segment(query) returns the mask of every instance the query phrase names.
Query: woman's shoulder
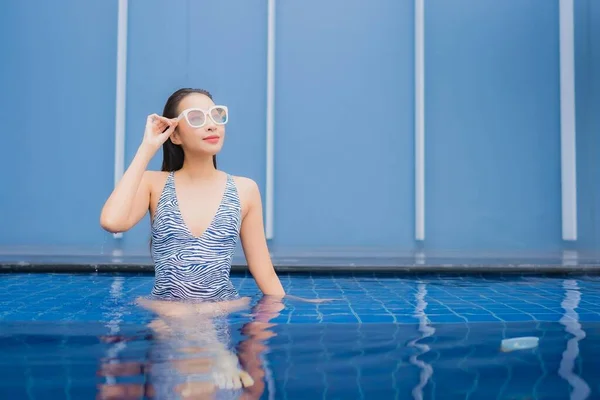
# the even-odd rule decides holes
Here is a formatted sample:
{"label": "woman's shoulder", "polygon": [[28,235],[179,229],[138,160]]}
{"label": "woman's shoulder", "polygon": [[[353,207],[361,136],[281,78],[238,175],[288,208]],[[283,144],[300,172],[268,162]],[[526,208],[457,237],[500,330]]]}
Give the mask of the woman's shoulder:
{"label": "woman's shoulder", "polygon": [[148,170],[144,172],[143,178],[143,182],[150,188],[150,193],[153,195],[157,193],[162,191],[166,183],[167,178],[170,172],[166,171],[154,171]]}
{"label": "woman's shoulder", "polygon": [[247,177],[230,175],[239,191],[247,192],[258,191],[258,186],[256,182],[252,179]]}
{"label": "woman's shoulder", "polygon": [[247,177],[241,176],[232,176],[234,182],[241,201],[245,206],[250,206],[254,204],[261,204],[261,199],[260,190],[257,183],[252,179]]}
{"label": "woman's shoulder", "polygon": [[159,183],[163,183],[170,173],[171,172],[165,171],[160,171],[146,170],[144,173],[143,179],[150,184]]}
{"label": "woman's shoulder", "polygon": [[251,209],[262,206],[261,199],[260,191],[258,186],[256,182],[252,179],[247,177],[241,176],[232,176],[234,182],[239,196],[240,201],[242,205],[242,210],[244,217],[250,208]]}

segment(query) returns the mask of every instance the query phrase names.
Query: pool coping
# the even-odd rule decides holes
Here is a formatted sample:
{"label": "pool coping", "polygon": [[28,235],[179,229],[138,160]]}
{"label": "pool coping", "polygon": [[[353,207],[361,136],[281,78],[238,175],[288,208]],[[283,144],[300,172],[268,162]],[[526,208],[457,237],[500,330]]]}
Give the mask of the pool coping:
{"label": "pool coping", "polygon": [[[339,274],[352,273],[443,273],[480,274],[484,273],[573,274],[600,274],[600,261],[589,260],[581,261],[567,261],[556,259],[431,259],[425,260],[406,257],[408,258],[329,258],[273,260],[276,271],[287,273],[334,273]],[[55,273],[97,273],[101,272],[154,273],[154,265],[150,260],[136,257],[125,257],[121,259],[98,259],[84,260],[79,256],[63,257],[31,257],[14,259],[0,258],[0,272]],[[235,259],[231,269],[232,273],[249,272],[246,263]]]}
{"label": "pool coping", "polygon": [[[272,262],[278,272],[293,273],[334,273],[338,274],[351,273],[445,273],[478,274],[487,273],[567,274],[600,274],[600,253],[565,250],[558,252],[503,253],[443,252],[422,251],[410,253],[379,252],[354,251],[325,251],[317,252],[283,251],[269,252]],[[149,252],[136,252],[119,249],[104,249],[100,252],[89,249],[66,248],[50,249],[15,247],[13,248],[0,248],[0,272],[71,272],[84,273],[107,272],[138,273],[154,274],[154,264]],[[241,251],[232,257],[232,273],[244,273],[248,271],[246,260]]]}

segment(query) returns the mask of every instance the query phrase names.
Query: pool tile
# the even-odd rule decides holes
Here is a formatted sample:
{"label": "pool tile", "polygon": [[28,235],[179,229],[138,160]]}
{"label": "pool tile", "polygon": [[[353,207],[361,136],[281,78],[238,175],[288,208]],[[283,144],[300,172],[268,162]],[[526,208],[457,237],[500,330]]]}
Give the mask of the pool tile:
{"label": "pool tile", "polygon": [[[463,317],[458,316],[453,314],[429,314],[428,313],[427,318],[431,323],[466,323],[466,319]],[[416,320],[414,319],[411,321],[406,321],[408,322],[412,322]]]}
{"label": "pool tile", "polygon": [[359,320],[354,315],[350,314],[351,315],[324,315],[323,318],[323,323],[350,323],[354,324],[358,323]]}
{"label": "pool tile", "polygon": [[[536,277],[445,276],[437,275],[407,277],[402,275],[370,276],[297,275],[281,275],[282,283],[291,294],[307,298],[335,298],[343,300],[318,305],[289,300],[288,307],[277,320],[292,323],[355,323],[359,320],[363,323],[390,323],[413,324],[417,322],[415,314],[421,313],[432,323],[449,323],[497,321],[559,321],[567,311],[563,303],[567,295],[578,293],[580,300],[576,310],[580,321],[599,321],[600,315],[600,278],[585,276],[565,279]],[[45,320],[107,321],[115,318],[114,309],[119,306],[130,313],[120,316],[123,321],[140,322],[149,316],[133,305],[135,298],[150,293],[154,277],[147,275],[120,275],[100,274],[96,275],[44,274],[5,274],[0,276],[0,283],[10,294],[0,294],[0,321],[26,321],[41,318]],[[243,296],[255,296],[260,292],[250,275],[233,275],[232,280]]]}
{"label": "pool tile", "polygon": [[391,323],[395,321],[394,315],[386,314],[362,314],[358,313],[358,315],[360,319],[363,323]]}

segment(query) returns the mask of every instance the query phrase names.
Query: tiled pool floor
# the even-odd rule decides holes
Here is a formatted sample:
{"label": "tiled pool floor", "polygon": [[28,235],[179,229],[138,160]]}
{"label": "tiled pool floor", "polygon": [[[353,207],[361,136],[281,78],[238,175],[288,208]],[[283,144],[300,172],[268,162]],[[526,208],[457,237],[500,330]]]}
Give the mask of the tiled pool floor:
{"label": "tiled pool floor", "polygon": [[[306,298],[330,298],[335,300],[322,305],[289,300],[286,307],[273,322],[285,323],[417,323],[425,318],[431,323],[511,322],[528,321],[556,322],[566,318],[589,322],[600,322],[600,277],[581,275],[549,276],[521,275],[490,276],[486,275],[365,275],[283,274],[279,276],[287,293]],[[118,318],[121,323],[145,323],[151,316],[133,304],[135,297],[149,295],[154,277],[147,274],[68,274],[6,273],[0,275],[0,321],[40,321],[107,322]],[[231,278],[241,295],[258,298],[259,292],[251,276],[237,273]]]}

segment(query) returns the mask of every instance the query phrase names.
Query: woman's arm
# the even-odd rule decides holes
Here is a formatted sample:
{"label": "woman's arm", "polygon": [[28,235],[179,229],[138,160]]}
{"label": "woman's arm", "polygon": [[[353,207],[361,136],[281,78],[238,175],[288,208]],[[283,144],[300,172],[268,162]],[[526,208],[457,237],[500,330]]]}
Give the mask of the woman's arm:
{"label": "woman's arm", "polygon": [[241,178],[240,183],[242,184],[247,202],[247,212],[243,219],[240,233],[242,242],[242,246],[245,254],[249,269],[255,280],[259,288],[265,295],[276,296],[280,299],[284,297],[295,300],[313,303],[320,303],[329,301],[332,299],[307,299],[295,296],[287,295],[276,273],[270,257],[264,231],[262,207],[262,203],[259,188],[255,182],[247,178]]}
{"label": "woman's arm", "polygon": [[177,122],[154,114],[148,117],[143,141],[130,165],[104,205],[100,218],[100,226],[110,232],[123,232],[128,230],[141,220],[149,208],[150,194],[150,186],[147,173],[145,173],[148,164],[154,155],[175,129]]}
{"label": "woman's arm", "polygon": [[110,232],[123,232],[128,230],[140,221],[148,210],[150,198],[150,186],[148,180],[148,176],[145,171],[150,160],[154,154],[147,148],[141,145],[131,164],[106,202],[102,210],[100,218],[100,224],[102,228]]}
{"label": "woman's arm", "polygon": [[246,212],[243,218],[240,234],[243,249],[249,269],[259,288],[266,295],[271,295],[284,296],[285,292],[276,273],[270,257],[264,231],[262,207],[260,192],[256,183],[250,179],[241,177],[240,181],[247,207]]}

